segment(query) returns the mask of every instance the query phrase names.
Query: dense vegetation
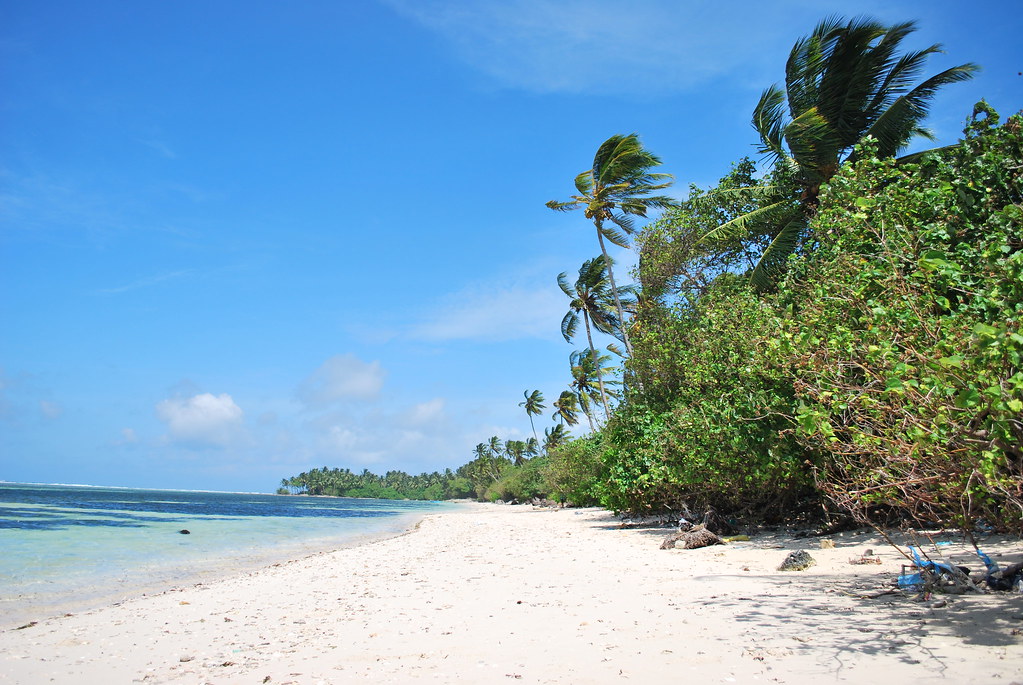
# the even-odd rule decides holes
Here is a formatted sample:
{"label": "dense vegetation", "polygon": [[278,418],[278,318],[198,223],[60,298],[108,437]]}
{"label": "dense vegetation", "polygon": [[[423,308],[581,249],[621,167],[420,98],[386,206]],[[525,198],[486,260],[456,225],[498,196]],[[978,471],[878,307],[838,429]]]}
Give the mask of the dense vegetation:
{"label": "dense vegetation", "polygon": [[[977,67],[966,63],[916,83],[929,49],[899,55],[898,47],[913,26],[827,20],[794,46],[787,68],[785,88],[767,88],[753,114],[767,168],[741,159],[714,189],[690,188],[687,200],[670,205],[662,194],[671,179],[651,172],[660,162],[632,136],[614,136],[599,147],[591,168],[576,177],[577,196],[547,205],[558,210],[581,208],[597,230],[600,254],[557,282],[570,301],[561,329],[567,342],[585,330],[587,348],[571,353],[571,383],[553,404],[555,424],[540,442],[532,422],[546,407],[539,391],[523,393],[532,436],[527,441],[491,439],[477,446],[472,461],[446,474],[374,476],[322,470],[284,481],[285,488],[321,494],[522,500],[539,498],[632,511],[702,512],[710,506],[727,515],[772,520],[803,512],[843,514],[863,522],[977,524],[1023,532],[1023,120],[1013,115],[1003,126],[989,106],[979,103],[959,144],[898,159],[894,157],[922,128],[930,99],[939,87],[968,78]],[[604,240],[626,247],[633,236],[640,256],[634,285],[618,286]],[[652,208],[666,209],[660,218],[639,230],[632,222]],[[583,414],[590,433],[572,440],[567,432]],[[594,343],[594,333],[613,338],[605,355]]]}

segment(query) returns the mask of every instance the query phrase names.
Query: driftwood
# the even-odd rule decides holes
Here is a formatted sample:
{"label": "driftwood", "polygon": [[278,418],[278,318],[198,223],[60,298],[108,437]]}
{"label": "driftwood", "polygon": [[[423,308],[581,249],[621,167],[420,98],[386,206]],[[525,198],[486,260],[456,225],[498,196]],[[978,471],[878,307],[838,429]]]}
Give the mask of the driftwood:
{"label": "driftwood", "polygon": [[719,535],[728,535],[736,532],[736,528],[726,519],[722,516],[713,508],[708,508],[703,517],[702,524],[709,530]]}
{"label": "driftwood", "polygon": [[694,549],[714,545],[724,544],[722,540],[717,535],[706,528],[702,523],[687,531],[683,531],[674,533],[668,536],[661,545],[659,549],[672,549],[676,548],[689,549]]}

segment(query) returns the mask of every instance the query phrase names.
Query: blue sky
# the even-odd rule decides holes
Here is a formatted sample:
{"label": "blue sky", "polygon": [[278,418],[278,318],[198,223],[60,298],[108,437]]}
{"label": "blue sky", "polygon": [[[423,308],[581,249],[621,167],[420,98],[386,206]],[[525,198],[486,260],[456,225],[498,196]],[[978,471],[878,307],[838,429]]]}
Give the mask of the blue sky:
{"label": "blue sky", "polygon": [[754,152],[749,116],[762,88],[780,80],[791,44],[828,13],[919,21],[910,48],[942,42],[948,53],[930,60],[928,73],[971,60],[985,69],[973,82],[948,87],[936,100],[929,123],[942,143],[954,142],[974,102],[984,96],[1005,115],[1023,107],[1023,20],[1017,3],[895,2],[713,2],[572,0],[300,2],[2,2],[0,6],[0,453],[0,480],[269,491],[283,478],[318,465],[418,472],[458,467],[489,436],[525,438],[530,426],[518,405],[524,390],[540,389],[550,402],[567,385],[569,346],[558,332],[566,303],[555,278],[599,253],[591,227],[581,215],[552,213],[543,202],[567,197],[599,144],[612,134],[636,132],[676,178],[679,196],[689,184],[710,185],[738,158]]}

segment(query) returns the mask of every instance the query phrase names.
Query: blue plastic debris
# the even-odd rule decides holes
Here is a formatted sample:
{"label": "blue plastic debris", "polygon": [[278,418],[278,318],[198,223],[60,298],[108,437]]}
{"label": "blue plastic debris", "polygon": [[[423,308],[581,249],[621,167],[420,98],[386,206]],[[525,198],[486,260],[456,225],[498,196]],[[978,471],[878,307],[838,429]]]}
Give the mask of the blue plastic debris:
{"label": "blue plastic debris", "polygon": [[909,571],[904,565],[902,572],[898,578],[897,582],[899,587],[904,590],[917,591],[922,590],[925,582],[920,572],[910,572],[916,567],[908,567]]}
{"label": "blue plastic debris", "polygon": [[955,569],[949,564],[925,559],[918,548],[914,546],[908,546],[914,561],[914,566],[904,567],[897,581],[900,588],[916,591],[923,590],[929,581],[938,581],[944,584],[956,584],[957,570],[968,576],[968,569],[961,568]]}
{"label": "blue plastic debris", "polygon": [[1003,569],[985,553],[978,548],[977,555],[985,564],[987,572],[985,580],[989,588],[994,590],[1023,592],[1023,563],[1013,564]]}

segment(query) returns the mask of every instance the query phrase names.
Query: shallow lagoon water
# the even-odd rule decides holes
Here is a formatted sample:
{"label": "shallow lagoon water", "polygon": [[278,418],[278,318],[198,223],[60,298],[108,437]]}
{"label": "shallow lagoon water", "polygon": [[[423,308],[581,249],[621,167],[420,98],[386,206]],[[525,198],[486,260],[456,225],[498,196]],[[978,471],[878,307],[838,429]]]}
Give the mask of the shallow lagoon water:
{"label": "shallow lagoon water", "polygon": [[0,615],[4,624],[87,608],[181,584],[203,582],[281,561],[401,533],[424,514],[455,505],[442,503],[230,493],[165,491],[114,488],[0,483]]}

